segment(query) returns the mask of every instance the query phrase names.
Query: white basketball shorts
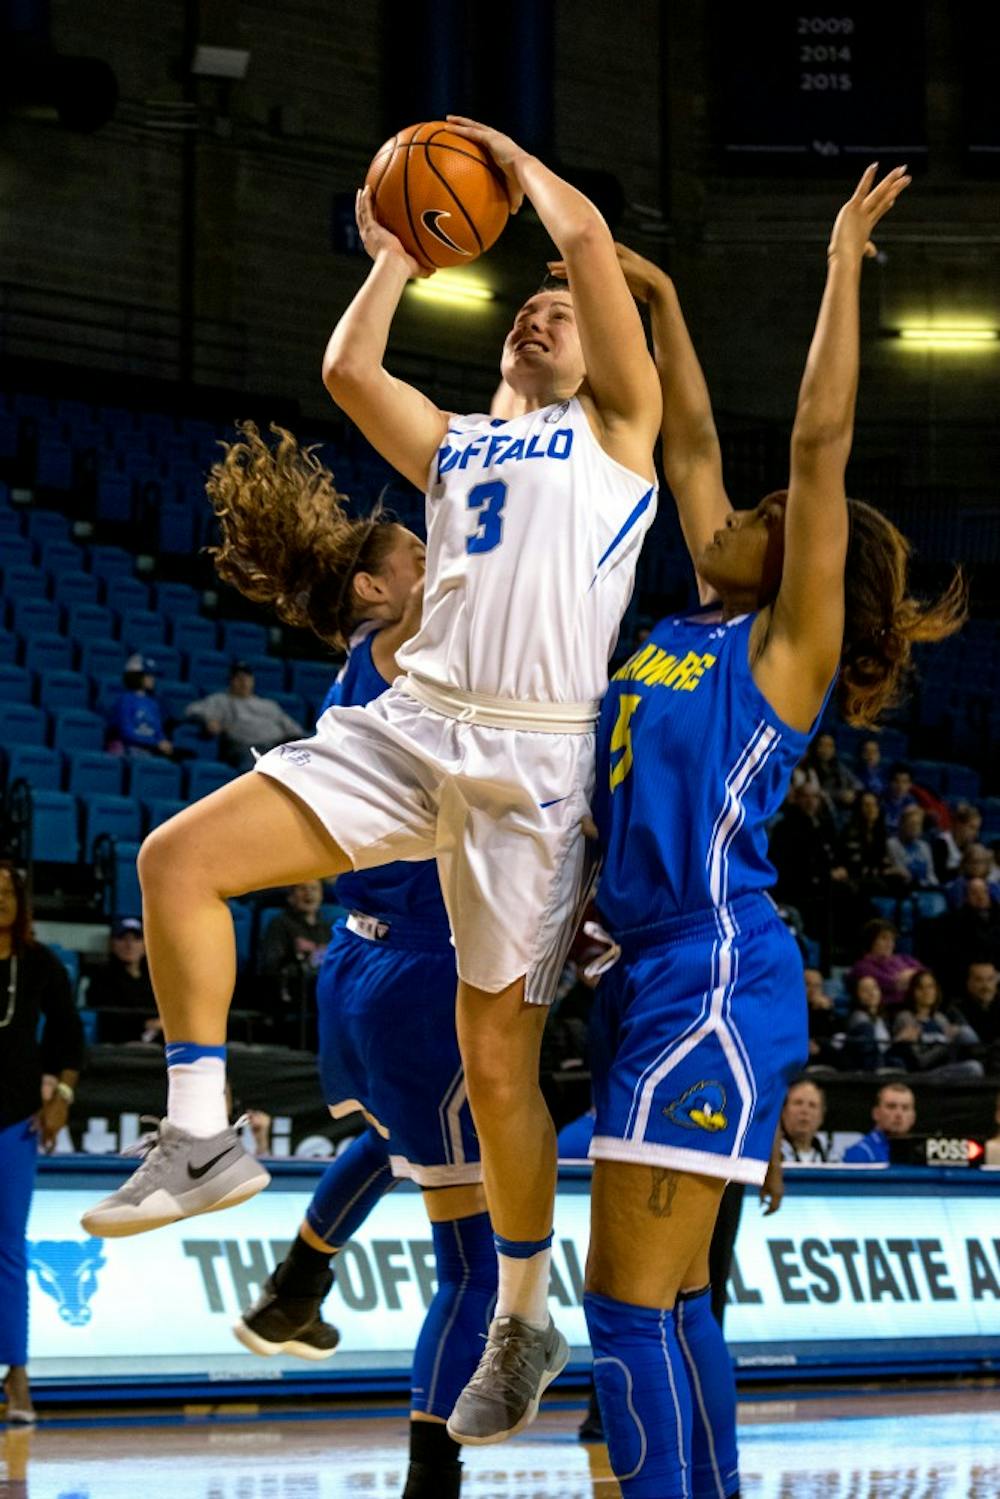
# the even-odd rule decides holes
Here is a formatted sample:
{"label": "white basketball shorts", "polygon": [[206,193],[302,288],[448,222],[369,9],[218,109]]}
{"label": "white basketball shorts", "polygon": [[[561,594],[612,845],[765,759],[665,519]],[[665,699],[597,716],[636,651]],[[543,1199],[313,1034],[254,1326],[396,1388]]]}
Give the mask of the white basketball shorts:
{"label": "white basketball shorts", "polygon": [[398,860],[436,858],[462,980],[479,989],[495,993],[525,975],[527,1003],[550,1004],[588,891],[594,859],[581,827],[593,790],[595,739],[593,732],[550,732],[490,726],[445,715],[403,689],[401,681],[364,707],[332,707],[320,719],[315,736],[280,746],[258,759],[256,770],[277,780],[304,802],[360,871]]}

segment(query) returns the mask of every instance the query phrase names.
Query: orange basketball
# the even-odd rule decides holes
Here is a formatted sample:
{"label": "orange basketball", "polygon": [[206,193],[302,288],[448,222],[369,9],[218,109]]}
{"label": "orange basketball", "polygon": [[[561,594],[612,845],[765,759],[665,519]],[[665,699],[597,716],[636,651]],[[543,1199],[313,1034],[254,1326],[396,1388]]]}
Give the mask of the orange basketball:
{"label": "orange basketball", "polygon": [[371,162],[365,184],[371,188],[374,212],[380,223],[396,235],[410,255],[426,268],[437,269],[468,264],[492,246],[504,228],[509,215],[509,202],[504,177],[487,153],[478,144],[454,132],[445,122],[431,121],[405,128],[382,146]]}

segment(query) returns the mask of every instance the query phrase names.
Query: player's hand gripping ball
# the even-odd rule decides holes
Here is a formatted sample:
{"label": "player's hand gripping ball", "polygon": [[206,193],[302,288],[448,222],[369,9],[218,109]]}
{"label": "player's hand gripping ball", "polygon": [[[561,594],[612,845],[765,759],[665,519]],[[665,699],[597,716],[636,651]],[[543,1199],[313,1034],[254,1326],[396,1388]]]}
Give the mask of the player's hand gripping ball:
{"label": "player's hand gripping ball", "polygon": [[405,128],[384,144],[372,160],[364,184],[370,191],[368,202],[379,224],[396,237],[406,254],[426,272],[470,263],[494,244],[508,221],[510,203],[504,174],[481,144],[452,129],[446,122],[432,121]]}

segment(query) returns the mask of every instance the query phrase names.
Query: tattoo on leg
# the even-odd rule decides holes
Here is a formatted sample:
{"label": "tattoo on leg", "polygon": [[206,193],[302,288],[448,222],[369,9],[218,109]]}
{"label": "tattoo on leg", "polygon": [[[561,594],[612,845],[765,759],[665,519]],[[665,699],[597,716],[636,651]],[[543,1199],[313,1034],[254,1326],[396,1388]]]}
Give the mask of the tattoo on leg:
{"label": "tattoo on leg", "polygon": [[661,1218],[671,1216],[673,1201],[679,1185],[678,1173],[662,1168],[652,1168],[652,1185],[648,1203],[649,1210],[656,1216]]}

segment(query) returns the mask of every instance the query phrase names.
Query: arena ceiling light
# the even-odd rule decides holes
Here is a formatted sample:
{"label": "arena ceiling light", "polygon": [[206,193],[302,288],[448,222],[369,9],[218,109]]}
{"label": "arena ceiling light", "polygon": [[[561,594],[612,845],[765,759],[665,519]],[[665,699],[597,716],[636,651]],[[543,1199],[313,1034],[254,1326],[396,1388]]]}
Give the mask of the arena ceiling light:
{"label": "arena ceiling light", "polygon": [[904,325],[889,332],[891,336],[912,347],[930,349],[963,351],[986,348],[1000,341],[1000,328],[983,325],[951,326],[935,325]]}
{"label": "arena ceiling light", "polygon": [[468,310],[483,306],[495,300],[495,292],[482,281],[469,277],[468,271],[453,271],[443,270],[426,279],[413,280],[410,284],[410,294],[417,299]]}

